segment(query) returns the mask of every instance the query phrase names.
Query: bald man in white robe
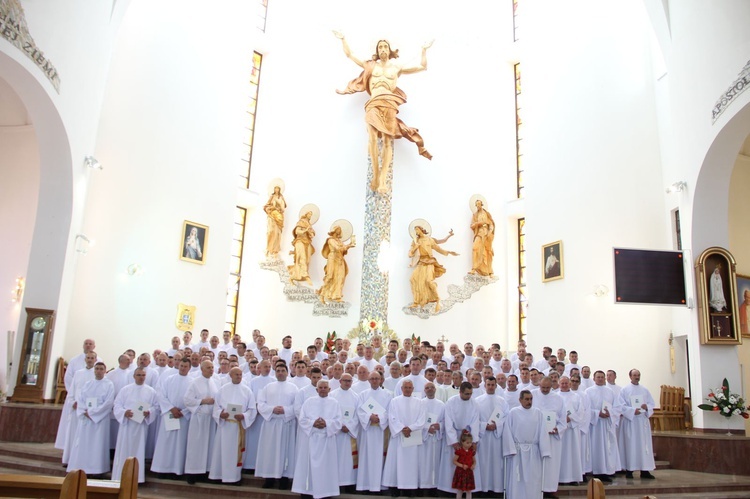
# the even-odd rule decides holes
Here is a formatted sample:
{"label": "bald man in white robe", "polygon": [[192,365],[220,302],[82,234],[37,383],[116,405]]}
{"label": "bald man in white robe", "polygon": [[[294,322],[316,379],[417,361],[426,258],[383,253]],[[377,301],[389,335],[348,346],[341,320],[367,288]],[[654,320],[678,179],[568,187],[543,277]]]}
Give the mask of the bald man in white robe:
{"label": "bald man in white robe", "polygon": [[112,480],[120,480],[123,467],[126,459],[134,456],[138,462],[138,483],[145,483],[145,458],[146,442],[150,423],[157,418],[159,413],[158,400],[155,390],[146,384],[147,374],[144,368],[139,367],[134,370],[133,377],[135,382],[122,388],[116,397],[114,403],[113,412],[119,424],[119,429],[112,471]]}
{"label": "bald man in white robe", "polygon": [[595,385],[587,389],[586,393],[590,401],[590,414],[591,418],[590,435],[592,466],[592,471],[595,476],[608,483],[613,480],[609,476],[621,469],[616,432],[616,425],[615,421],[619,419],[621,412],[619,398],[615,398],[614,392],[606,384],[604,371],[596,371],[594,375]]}
{"label": "bald man in white robe", "polygon": [[567,429],[562,436],[561,463],[559,482],[563,484],[569,484],[576,485],[582,481],[583,473],[581,455],[580,426],[588,420],[583,403],[579,394],[571,390],[570,378],[563,376],[559,382],[560,390],[558,394],[562,397],[565,404],[566,420]]}
{"label": "bald man in white robe", "polygon": [[655,469],[652,438],[649,420],[654,410],[655,402],[649,391],[640,384],[641,372],[633,368],[629,373],[631,383],[622,389],[620,393],[620,401],[623,417],[620,423],[620,441],[619,439],[621,463],[626,472],[626,478],[633,478],[633,471],[640,470],[640,479],[651,479],[655,477],[649,472]]}
{"label": "bald man in white robe", "polygon": [[[130,357],[125,354],[121,354],[118,359],[118,366],[104,376],[113,383],[116,398],[122,388],[133,382],[133,374],[130,368],[131,364]],[[119,427],[119,423],[113,413],[110,416],[110,450],[115,449]]]}
{"label": "bald man in white robe", "polygon": [[421,431],[425,423],[425,417],[424,406],[419,398],[413,397],[414,387],[412,380],[405,378],[400,387],[401,395],[394,397],[389,406],[388,414],[390,434],[390,440],[384,466],[382,484],[387,487],[401,491],[417,489],[419,485],[418,481],[419,459],[419,445],[414,442],[421,442]]}
{"label": "bald man in white robe", "polygon": [[[73,407],[76,399],[76,395],[73,383],[75,373],[87,366],[86,357],[86,353],[95,351],[95,341],[92,339],[85,339],[83,345],[83,352],[74,357],[69,361],[65,371],[64,379],[64,383],[67,394],[62,411],[55,443],[55,448],[65,450],[71,422],[71,415],[76,411]],[[93,364],[102,360],[95,356],[94,360],[88,369],[93,369]],[[94,379],[92,370],[90,379]],[[68,462],[63,459],[63,463]]]}
{"label": "bald man in white robe", "polygon": [[490,492],[496,494],[501,494],[504,490],[504,464],[502,443],[504,436],[505,420],[509,411],[509,407],[503,396],[497,393],[497,381],[493,375],[485,379],[485,393],[476,399],[477,406],[479,411],[480,427],[480,439],[478,443],[476,456],[477,466],[480,470],[482,481],[479,489],[484,493]]}
{"label": "bald man in white robe", "polygon": [[361,427],[358,443],[358,449],[359,465],[357,473],[356,490],[379,493],[382,489],[383,451],[385,440],[385,430],[388,425],[388,410],[392,397],[391,393],[381,387],[382,377],[378,372],[369,373],[369,382],[370,388],[361,392],[360,397],[361,403],[357,411],[357,417]]}
{"label": "bald man in white robe", "polygon": [[[243,468],[254,472],[256,464],[258,451],[258,442],[263,421],[263,417],[259,415],[255,419],[250,427],[246,431],[246,450],[243,464]],[[249,386],[256,400],[256,409],[260,391],[276,379],[270,375],[271,368],[270,361],[265,360],[258,363],[258,375],[250,380]]]}
{"label": "bald man in white robe", "polygon": [[257,415],[256,402],[252,391],[242,381],[243,375],[242,368],[235,367],[230,370],[229,375],[231,381],[220,388],[213,405],[213,415],[217,429],[213,445],[209,476],[210,480],[220,480],[224,483],[235,484],[241,484],[241,474],[245,448],[245,431],[253,422]]}
{"label": "bald man in white robe", "polygon": [[552,391],[552,382],[550,378],[545,376],[540,382],[540,389],[533,394],[533,407],[538,408],[545,416],[550,446],[550,456],[545,458],[542,491],[547,494],[551,495],[557,492],[561,465],[562,439],[567,428],[565,406],[564,400],[556,393]]}
{"label": "bald man in white robe", "polygon": [[191,413],[186,446],[185,472],[189,484],[194,484],[198,478],[204,478],[210,467],[216,428],[216,423],[213,417],[215,399],[220,387],[214,376],[214,364],[209,360],[203,360],[200,365],[201,375],[191,381],[184,396],[184,402],[186,409]]}
{"label": "bald man in white robe", "polygon": [[[184,471],[188,431],[191,414],[184,405],[184,396],[192,379],[188,376],[191,366],[189,359],[183,358],[180,362],[177,374],[169,376],[160,382],[160,388],[157,392],[161,413],[156,445],[151,466],[151,471],[156,473],[182,475]],[[167,430],[167,420],[170,420],[170,424],[178,424],[179,428]]]}
{"label": "bald man in white robe", "polygon": [[342,427],[336,436],[339,486],[345,493],[354,493],[357,474],[357,470],[354,466],[353,441],[355,450],[360,428],[356,413],[360,403],[359,396],[351,390],[353,380],[350,374],[344,373],[340,380],[340,387],[330,392],[330,397],[338,401],[341,414]]}
{"label": "bald man in white robe", "polygon": [[76,435],[68,464],[67,471],[79,469],[84,471],[89,475],[99,475],[110,471],[109,434],[110,415],[114,401],[114,387],[111,381],[105,378],[106,368],[104,363],[99,362],[94,366],[95,378],[86,383],[77,398],[77,406],[76,413],[78,421]]}
{"label": "bald man in white robe", "polygon": [[[66,399],[66,406],[70,402],[70,412],[68,413],[65,430],[65,434],[62,440],[64,444],[63,450],[62,461],[64,465],[68,464],[72,450],[76,437],[78,423],[77,408],[78,404],[77,401],[81,391],[87,382],[93,379],[95,374],[94,367],[98,358],[95,352],[89,352],[84,355],[85,363],[84,368],[78,369],[70,383],[70,390]],[[61,418],[65,418],[64,410]]]}
{"label": "bald man in white robe", "polygon": [[315,499],[339,495],[340,491],[337,466],[330,466],[331,462],[337,462],[338,456],[336,438],[342,427],[340,407],[337,400],[328,396],[330,390],[329,381],[320,379],[317,384],[316,390],[317,396],[309,398],[304,402],[300,410],[299,421],[299,431],[307,436],[298,446],[292,488],[292,492],[311,496]]}
{"label": "bald man in white robe", "polygon": [[425,384],[425,397],[422,401],[425,413],[425,424],[422,430],[423,443],[419,447],[419,488],[436,492],[441,455],[444,436],[444,420],[445,404],[437,398],[437,388],[432,381]]}

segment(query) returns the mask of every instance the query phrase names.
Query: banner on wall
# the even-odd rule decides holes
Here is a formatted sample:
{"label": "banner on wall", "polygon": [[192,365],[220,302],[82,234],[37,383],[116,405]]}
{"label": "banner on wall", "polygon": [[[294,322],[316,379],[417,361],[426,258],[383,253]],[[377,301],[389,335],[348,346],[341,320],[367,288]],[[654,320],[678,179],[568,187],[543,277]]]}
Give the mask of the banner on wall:
{"label": "banner on wall", "polygon": [[36,45],[29,32],[26,22],[23,9],[19,0],[0,0],[0,35],[23,52],[34,62],[45,75],[55,89],[59,93],[60,79],[57,71],[53,64],[45,57],[43,53]]}

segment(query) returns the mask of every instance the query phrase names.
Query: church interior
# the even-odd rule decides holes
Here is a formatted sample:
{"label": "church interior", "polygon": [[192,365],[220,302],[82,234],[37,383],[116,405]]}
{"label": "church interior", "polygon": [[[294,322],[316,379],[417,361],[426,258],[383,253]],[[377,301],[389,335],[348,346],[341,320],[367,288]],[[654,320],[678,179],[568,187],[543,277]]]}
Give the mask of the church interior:
{"label": "church interior", "polygon": [[[732,461],[741,462],[750,455],[749,423],[741,417],[728,419],[697,408],[724,379],[746,400],[750,377],[750,334],[744,321],[744,289],[750,290],[750,233],[744,215],[750,207],[750,99],[750,3],[742,0],[652,0],[609,2],[390,0],[371,1],[135,0],[1,0],[0,59],[0,226],[5,238],[0,288],[8,290],[0,308],[5,340],[0,342],[0,391],[13,402],[34,345],[28,334],[33,310],[50,311],[44,359],[32,376],[41,402],[55,402],[57,359],[76,356],[85,338],[95,338],[99,356],[113,366],[124,349],[147,352],[164,347],[187,327],[218,334],[227,329],[246,337],[259,328],[272,346],[289,334],[299,350],[333,331],[355,344],[377,331],[391,337],[500,346],[509,355],[523,338],[536,358],[545,346],[577,351],[583,366],[617,372],[620,384],[635,367],[657,401],[662,385],[683,387],[692,431],[704,436],[732,430]],[[399,119],[417,130],[432,158],[428,160],[406,137],[392,142],[392,169],[382,192],[373,191],[364,92],[338,94],[363,71],[345,55],[339,33],[357,58],[368,61],[385,39],[405,67],[419,66],[425,45],[426,70],[400,74],[397,85],[408,97],[397,110]],[[671,305],[618,302],[614,255],[617,248],[681,253],[685,302]],[[441,304],[413,305],[415,225],[426,224],[441,249],[433,255],[444,271],[435,281]],[[348,269],[339,300],[323,304],[315,293],[327,279],[324,250],[333,227],[348,223],[354,242],[344,257]],[[478,198],[494,220],[492,275],[474,273],[475,232],[471,226]],[[711,322],[710,268],[700,263],[705,251],[722,257],[727,323]],[[309,284],[289,279],[297,260],[296,225],[312,209]],[[269,211],[274,186],[280,186],[285,205],[277,255],[269,257]],[[640,286],[657,286],[661,276],[641,275]],[[185,250],[194,227],[201,251]],[[16,30],[29,37],[26,46],[14,40]],[[550,274],[550,247],[557,251],[555,269]]]}

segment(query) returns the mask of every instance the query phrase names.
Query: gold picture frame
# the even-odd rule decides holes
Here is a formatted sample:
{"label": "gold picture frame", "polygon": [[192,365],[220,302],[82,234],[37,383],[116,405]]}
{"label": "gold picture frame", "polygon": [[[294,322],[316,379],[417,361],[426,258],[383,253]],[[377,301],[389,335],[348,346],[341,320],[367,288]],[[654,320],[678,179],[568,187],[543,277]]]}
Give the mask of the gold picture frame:
{"label": "gold picture frame", "polygon": [[542,246],[542,282],[548,282],[564,278],[563,253],[562,241],[560,240]]}
{"label": "gold picture frame", "polygon": [[740,332],[742,337],[750,337],[750,276],[747,275],[737,274],[736,277],[738,313],[738,319],[740,326]]}
{"label": "gold picture frame", "polygon": [[180,259],[186,261],[198,264],[205,264],[206,260],[207,247],[209,230],[208,226],[185,220],[182,227],[182,235],[180,249]]}
{"label": "gold picture frame", "polygon": [[697,300],[699,324],[702,344],[735,345],[742,343],[739,320],[737,290],[736,261],[729,251],[720,247],[710,247],[703,251],[696,261],[695,267],[698,286],[698,293]]}
{"label": "gold picture frame", "polygon": [[177,314],[175,324],[177,328],[182,331],[191,331],[195,326],[195,316],[196,306],[187,305],[180,302],[177,307]]}

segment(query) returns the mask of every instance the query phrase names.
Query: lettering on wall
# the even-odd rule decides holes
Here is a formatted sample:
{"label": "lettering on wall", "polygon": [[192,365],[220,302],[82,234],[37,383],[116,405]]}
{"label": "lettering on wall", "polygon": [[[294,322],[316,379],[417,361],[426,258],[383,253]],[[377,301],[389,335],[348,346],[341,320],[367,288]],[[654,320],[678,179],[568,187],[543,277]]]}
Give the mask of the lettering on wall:
{"label": "lettering on wall", "polygon": [[1,36],[26,54],[39,68],[42,71],[59,94],[60,78],[58,72],[50,60],[45,57],[43,53],[35,44],[29,32],[25,19],[24,12],[19,0],[0,0],[0,36]]}
{"label": "lettering on wall", "polygon": [[712,111],[712,125],[735,98],[739,96],[746,89],[750,86],[750,61],[743,67],[743,68],[738,77],[720,97],[717,101]]}

